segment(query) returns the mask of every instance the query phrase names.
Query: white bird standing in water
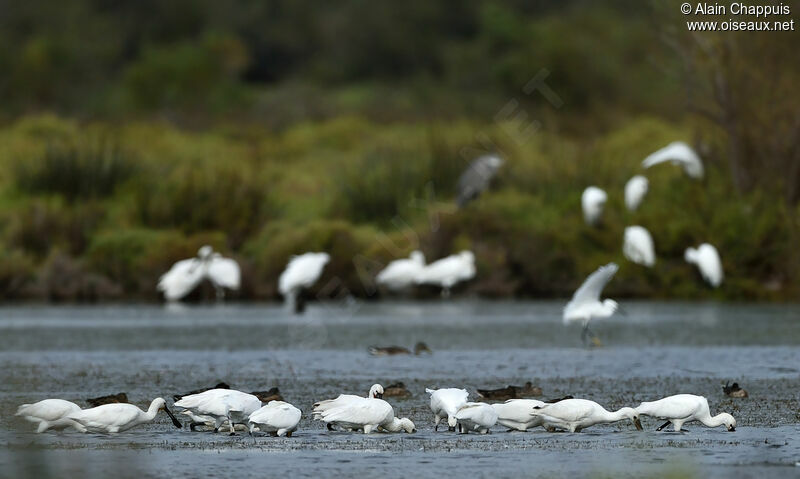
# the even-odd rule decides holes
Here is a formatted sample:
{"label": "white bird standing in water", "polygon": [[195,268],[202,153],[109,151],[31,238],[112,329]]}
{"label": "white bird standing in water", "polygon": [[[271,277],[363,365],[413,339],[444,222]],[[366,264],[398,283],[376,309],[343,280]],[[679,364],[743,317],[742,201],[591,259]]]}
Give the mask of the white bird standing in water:
{"label": "white bird standing in water", "polygon": [[571,432],[578,432],[593,425],[614,422],[627,419],[632,421],[637,430],[642,430],[639,414],[634,408],[624,407],[615,412],[608,411],[599,404],[593,401],[582,399],[566,399],[561,401],[543,406],[535,407],[530,414],[541,417],[544,427],[549,430],[556,429],[562,429]]}
{"label": "white bird standing in water", "polygon": [[301,418],[302,414],[300,410],[291,404],[281,401],[270,401],[268,404],[263,406],[249,415],[248,420],[249,431],[251,436],[256,426],[260,431],[270,433],[276,436],[284,436],[291,437],[292,433],[296,430]]}
{"label": "white bird standing in water", "polygon": [[295,313],[303,313],[305,306],[302,294],[304,290],[312,286],[320,277],[326,264],[330,261],[330,255],[323,252],[321,253],[307,253],[290,258],[286,268],[279,277],[279,291],[283,296],[290,307]]}
{"label": "white bird standing in water", "polygon": [[624,239],[623,252],[626,258],[632,262],[648,267],[652,267],[656,261],[653,239],[648,230],[641,226],[630,226],[625,228]]}
{"label": "white bird standing in water", "polygon": [[200,393],[185,396],[173,404],[175,407],[189,412],[188,416],[197,422],[206,423],[209,419],[214,421],[214,432],[217,432],[224,422],[229,424],[230,434],[234,434],[236,424],[247,424],[250,415],[262,406],[261,401],[254,395],[231,389],[212,389]]}
{"label": "white bird standing in water", "polygon": [[649,168],[655,165],[668,161],[683,168],[684,172],[690,177],[694,179],[702,179],[704,175],[704,169],[702,161],[695,151],[686,143],[678,141],[671,143],[665,147],[651,154],[644,159],[641,165],[645,168]]}
{"label": "white bird standing in water", "polygon": [[649,183],[648,179],[642,175],[634,175],[626,184],[624,190],[624,195],[626,207],[630,211],[635,211],[639,206],[648,191]]}
{"label": "white bird standing in water", "polygon": [[77,428],[74,421],[65,417],[71,414],[81,411],[80,407],[72,402],[60,399],[47,399],[31,404],[24,404],[18,407],[16,416],[22,416],[25,420],[37,424],[37,433],[41,433],[50,429],[61,430],[70,427]]}
{"label": "white bird standing in water", "polygon": [[607,201],[607,195],[605,191],[595,186],[589,186],[583,191],[581,201],[585,222],[590,225],[595,226],[600,223],[605,204]]}
{"label": "white bird standing in water", "polygon": [[160,277],[157,287],[168,301],[177,301],[184,297],[197,287],[204,279],[208,279],[214,287],[220,300],[224,295],[224,289],[238,290],[240,286],[240,269],[238,264],[235,260],[223,257],[218,253],[214,252],[211,246],[205,245],[199,249],[197,257],[179,261],[173,265],[169,271]]}
{"label": "white bird standing in water", "polygon": [[467,403],[469,394],[465,389],[453,388],[444,388],[436,390],[426,388],[426,392],[431,396],[430,403],[430,407],[434,415],[435,425],[435,431],[438,431],[438,426],[442,418],[447,418],[448,425],[450,430],[454,430],[457,423],[456,415],[459,409]]}
{"label": "white bird standing in water", "polygon": [[491,405],[481,402],[468,402],[458,409],[455,416],[458,428],[460,433],[477,432],[483,434],[488,434],[492,426],[496,424],[498,420],[498,413]]}
{"label": "white bird standing in water", "polygon": [[462,252],[435,261],[424,267],[414,280],[418,284],[432,284],[442,287],[442,297],[449,297],[451,288],[458,283],[472,279],[476,275],[475,262],[475,255],[470,251],[460,251]]}
{"label": "white bird standing in water", "polygon": [[543,425],[543,419],[539,416],[532,416],[531,413],[535,407],[543,407],[548,403],[533,399],[510,399],[502,403],[492,405],[498,416],[497,423],[509,428],[524,432],[532,428]]}
{"label": "white bird standing in water", "polygon": [[383,285],[390,289],[395,291],[404,289],[414,284],[415,279],[425,267],[425,258],[423,252],[416,250],[410,254],[409,258],[395,260],[389,263],[376,277],[376,281],[379,285]]}
{"label": "white bird standing in water", "polygon": [[313,405],[313,418],[325,422],[328,429],[333,430],[335,426],[347,430],[363,430],[365,434],[378,430],[393,432],[405,431],[410,433],[415,431],[415,425],[408,418],[395,418],[393,409],[390,404],[382,399],[384,390],[380,384],[373,384],[366,398],[354,395],[340,394],[337,398],[318,402]]}
{"label": "white bird standing in water", "polygon": [[717,250],[712,244],[704,243],[696,248],[689,247],[685,252],[685,259],[688,263],[696,265],[705,281],[710,285],[715,288],[720,286],[724,278],[721,260]]}
{"label": "white bird standing in water", "polygon": [[482,192],[488,188],[490,182],[504,162],[501,158],[495,155],[485,155],[474,160],[459,178],[457,203],[459,207],[463,207],[468,203],[479,196]]}
{"label": "white bird standing in water", "polygon": [[82,432],[105,433],[113,433],[122,432],[142,424],[152,422],[160,410],[164,410],[178,429],[182,426],[168,408],[163,398],[156,398],[151,403],[147,411],[143,411],[133,404],[119,403],[106,404],[93,408],[77,411],[66,416],[77,423],[76,428]]}
{"label": "white bird standing in water", "polygon": [[618,266],[614,262],[601,267],[589,276],[574,294],[571,300],[563,310],[563,321],[565,325],[575,322],[580,322],[583,326],[581,337],[585,345],[589,334],[595,344],[599,344],[599,340],[589,332],[589,323],[594,318],[608,318],[618,310],[618,303],[611,299],[599,300],[603,289],[618,270]]}
{"label": "white bird standing in water", "polygon": [[687,394],[680,394],[671,396],[652,402],[642,402],[636,409],[639,414],[668,420],[656,430],[660,431],[672,422],[675,431],[680,431],[684,423],[696,420],[709,427],[726,426],[728,431],[735,431],[736,421],[733,416],[727,413],[721,413],[716,416],[711,416],[706,397]]}

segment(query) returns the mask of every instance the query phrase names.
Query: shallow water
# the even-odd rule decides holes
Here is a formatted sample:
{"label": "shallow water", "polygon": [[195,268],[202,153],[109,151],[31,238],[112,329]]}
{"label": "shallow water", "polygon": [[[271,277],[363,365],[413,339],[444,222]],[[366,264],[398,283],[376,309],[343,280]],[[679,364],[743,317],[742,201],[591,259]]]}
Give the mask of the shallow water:
{"label": "shallow water", "polygon": [[[625,304],[627,315],[598,323],[594,328],[606,346],[588,351],[580,347],[579,330],[560,325],[561,302],[493,302],[467,301],[406,303],[344,303],[312,306],[303,318],[289,317],[277,306],[164,307],[149,305],[81,307],[20,306],[0,309],[0,477],[102,477],[112,472],[121,477],[194,477],[215,474],[260,477],[282,474],[304,477],[326,474],[378,476],[391,472],[431,477],[460,470],[479,476],[541,475],[626,476],[677,474],[718,477],[768,475],[800,475],[800,396],[800,305],[735,305],[638,302]],[[463,386],[469,389],[521,384],[528,380],[543,388],[545,397],[573,396],[594,399],[612,409],[685,391],[707,396],[712,409],[730,411],[739,421],[736,433],[689,424],[687,433],[654,432],[657,420],[645,418],[645,432],[636,432],[628,422],[595,427],[579,434],[535,432],[508,433],[498,426],[487,436],[434,433],[425,387]],[[300,429],[293,438],[231,436],[174,429],[166,418],[116,436],[71,433],[33,434],[31,425],[12,416],[17,405],[50,397],[70,398],[84,407],[86,397],[125,391],[132,402],[144,407],[150,399],[214,384],[222,379],[241,390],[262,390],[277,385],[286,399],[305,411]],[[416,434],[370,435],[331,433],[308,418],[312,402],[344,392],[364,394],[375,381],[385,384],[403,380],[414,395],[408,399],[390,399],[398,415],[411,417],[419,430]],[[368,345],[411,345],[424,340],[435,353],[422,356],[369,357]],[[737,380],[751,393],[749,399],[726,399],[720,387],[727,380]]]}

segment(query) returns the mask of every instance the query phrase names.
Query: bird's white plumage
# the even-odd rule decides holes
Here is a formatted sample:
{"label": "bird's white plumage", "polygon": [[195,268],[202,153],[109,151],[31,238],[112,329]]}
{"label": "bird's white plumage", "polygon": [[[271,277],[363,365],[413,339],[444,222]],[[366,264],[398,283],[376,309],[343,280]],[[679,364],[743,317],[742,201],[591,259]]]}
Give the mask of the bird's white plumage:
{"label": "bird's white plumage", "polygon": [[294,406],[284,401],[271,401],[249,415],[248,422],[251,434],[256,426],[263,432],[274,432],[279,436],[283,436],[291,433],[296,430],[301,418],[302,414],[300,410]]}
{"label": "bird's white plumage", "polygon": [[31,404],[24,404],[18,407],[16,416],[22,416],[25,420],[37,424],[37,433],[43,432],[49,429],[54,429],[58,430],[70,427],[74,427],[74,421],[66,418],[69,414],[78,412],[81,410],[79,406],[69,401],[58,399],[47,399]]}
{"label": "bird's white plumage", "polygon": [[498,413],[491,405],[481,402],[467,402],[458,409],[455,415],[457,424],[463,433],[471,432],[488,433],[492,426],[496,424],[498,420]]}
{"label": "bird's white plumage", "polygon": [[585,222],[590,225],[595,225],[599,224],[602,217],[604,206],[607,200],[607,195],[605,191],[595,186],[589,186],[582,193],[581,201]]}
{"label": "bird's white plumage", "polygon": [[613,262],[599,268],[589,276],[574,294],[571,300],[566,306],[563,312],[563,320],[565,324],[567,323],[579,321],[586,325],[592,318],[601,318],[611,316],[617,309],[617,303],[612,300],[608,299],[602,302],[600,300],[600,295],[607,284],[618,270],[618,266]]}
{"label": "bird's white plumage", "polygon": [[635,211],[639,206],[647,193],[649,185],[648,179],[642,175],[635,175],[625,184],[624,193],[625,203],[628,210]]}
{"label": "bird's white plumage", "polygon": [[261,401],[254,395],[231,389],[211,389],[198,394],[188,395],[175,402],[174,406],[179,409],[189,411],[196,417],[207,419],[213,419],[215,429],[219,429],[221,425],[227,421],[232,433],[234,429],[234,423],[246,424],[250,415],[261,407]]}
{"label": "bird's white plumage", "polygon": [[504,162],[501,158],[495,155],[486,155],[475,159],[459,178],[457,204],[462,207],[475,198],[488,188],[490,182]]}
{"label": "bird's white plumage", "polygon": [[652,267],[656,263],[656,258],[653,239],[648,230],[644,227],[635,225],[626,227],[624,234],[623,252],[626,258],[632,262],[648,267]]}
{"label": "bird's white plumage", "polygon": [[431,395],[430,403],[430,407],[434,415],[436,429],[442,418],[447,418],[449,427],[455,427],[457,422],[456,418],[456,414],[459,409],[468,402],[469,393],[465,389],[453,388],[444,388],[435,390],[426,388],[426,392]]}
{"label": "bird's white plumage", "polygon": [[421,251],[413,251],[408,258],[395,260],[389,263],[376,277],[376,282],[392,290],[400,290],[414,284],[414,281],[425,267],[425,257]]}
{"label": "bird's white plumage", "polygon": [[209,262],[208,267],[208,276],[212,282],[221,287],[234,290],[240,289],[241,274],[239,265],[235,260],[222,257],[219,253],[214,253]]}
{"label": "bird's white plumage", "polygon": [[680,431],[684,423],[697,420],[709,427],[716,427],[724,424],[728,430],[735,430],[736,421],[729,413],[721,413],[712,418],[706,397],[687,394],[680,394],[671,396],[652,402],[643,402],[635,409],[641,414],[668,420],[673,424],[675,431]]}
{"label": "bird's white plumage", "polygon": [[643,160],[642,165],[645,168],[649,168],[655,165],[668,161],[681,166],[686,174],[693,179],[702,179],[704,175],[704,169],[702,161],[695,151],[689,145],[684,142],[677,141],[672,143],[648,156]]}
{"label": "bird's white plumage", "polygon": [[[328,410],[344,406],[353,400],[363,398],[360,396],[349,394],[341,394],[334,399],[323,400],[318,402],[313,405],[313,414],[315,419],[321,419],[321,417],[317,417]],[[384,388],[379,384],[373,384],[368,393],[367,398],[381,398],[384,392]]]}
{"label": "bird's white plumage", "polygon": [[456,284],[460,282],[472,279],[476,274],[474,254],[470,251],[462,251],[462,252],[440,259],[429,264],[423,268],[415,278],[416,284],[433,284],[441,287],[443,295],[449,294],[449,290]]}
{"label": "bird's white plumage", "polygon": [[543,419],[539,416],[532,416],[531,413],[535,407],[543,407],[548,403],[533,399],[511,399],[501,403],[492,405],[498,415],[497,423],[509,428],[521,431],[526,431],[531,428],[543,425]]}
{"label": "bird's white plumage", "polygon": [[704,243],[695,248],[688,248],[685,252],[685,260],[690,263],[696,265],[704,279],[708,284],[715,288],[720,286],[723,281],[724,277],[721,260],[717,249],[712,245],[708,243]]}
{"label": "bird's white plumage", "polygon": [[571,432],[579,432],[583,429],[597,424],[614,422],[625,419],[633,421],[637,429],[641,429],[638,412],[632,408],[625,407],[615,412],[609,412],[599,404],[593,401],[582,399],[566,399],[561,401],[536,408],[530,414],[541,417],[545,427],[567,430]]}
{"label": "bird's white plumage", "polygon": [[208,279],[216,289],[218,297],[223,297],[223,288],[238,290],[240,286],[240,269],[238,263],[234,260],[222,257],[219,253],[214,253],[211,247],[207,245],[200,248],[197,257],[176,262],[159,280],[157,290],[162,292],[166,300],[173,301],[179,300],[196,288],[204,279]]}
{"label": "bird's white plumage", "polygon": [[106,404],[93,408],[73,412],[65,417],[78,423],[76,427],[83,432],[106,433],[115,433],[125,431],[142,424],[150,422],[154,419],[158,411],[167,407],[163,398],[156,398],[151,403],[147,411],[143,411],[133,404],[121,403]]}
{"label": "bird's white plumage", "polygon": [[289,304],[294,303],[297,295],[304,289],[308,288],[314,284],[320,277],[326,264],[330,261],[330,255],[326,253],[313,253],[313,252],[291,257],[286,268],[279,277],[279,291],[284,297]]}

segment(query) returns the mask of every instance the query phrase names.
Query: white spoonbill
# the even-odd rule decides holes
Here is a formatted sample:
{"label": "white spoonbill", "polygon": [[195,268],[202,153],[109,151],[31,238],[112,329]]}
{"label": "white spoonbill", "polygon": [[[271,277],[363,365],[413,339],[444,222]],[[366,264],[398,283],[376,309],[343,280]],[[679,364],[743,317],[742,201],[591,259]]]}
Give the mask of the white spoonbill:
{"label": "white spoonbill", "polygon": [[214,426],[214,433],[218,431],[221,425],[227,421],[230,429],[230,434],[234,434],[236,424],[247,424],[249,416],[263,405],[261,401],[254,395],[231,389],[212,389],[201,393],[185,396],[173,404],[175,407],[189,412],[188,416],[194,421],[204,424],[213,420]]}
{"label": "white spoonbill", "polygon": [[442,287],[442,296],[447,298],[450,294],[450,290],[455,284],[472,279],[476,274],[474,254],[470,251],[460,251],[462,252],[435,261],[424,267],[414,280],[418,284],[432,284]]}
{"label": "white spoonbill", "polygon": [[468,402],[459,408],[455,415],[458,429],[460,433],[477,432],[483,434],[488,434],[492,426],[496,424],[498,420],[498,413],[491,405],[481,402]]}
{"label": "white spoonbill", "polygon": [[133,404],[121,403],[106,404],[93,408],[77,411],[66,416],[77,423],[76,428],[82,432],[105,433],[113,433],[122,432],[142,424],[152,422],[160,410],[164,410],[177,428],[183,427],[168,408],[163,398],[156,398],[151,403],[147,411],[143,411]]}
{"label": "white spoonbill", "polygon": [[714,246],[708,243],[703,243],[696,248],[688,247],[685,252],[685,259],[688,263],[696,265],[705,281],[710,285],[715,288],[720,286],[724,278],[721,260],[717,250]]}
{"label": "white spoonbill", "polygon": [[656,261],[653,239],[648,230],[643,226],[630,226],[625,228],[624,239],[623,252],[626,258],[632,262],[648,267],[652,267]]}
{"label": "white spoonbill", "polygon": [[250,414],[248,421],[249,429],[251,436],[256,426],[261,431],[270,433],[276,436],[284,436],[291,437],[292,433],[296,430],[301,418],[302,414],[300,410],[294,406],[286,402],[280,401],[270,401],[268,404]]}
{"label": "white spoonbill", "polygon": [[50,429],[60,430],[69,427],[77,428],[74,421],[65,417],[71,414],[81,411],[80,407],[72,402],[60,399],[47,399],[31,404],[24,404],[18,407],[16,416],[22,416],[25,420],[38,424],[36,432],[41,433]]}
{"label": "white spoonbill", "polygon": [[667,420],[668,421],[656,429],[660,431],[672,422],[675,431],[680,431],[684,423],[696,420],[709,427],[725,426],[728,431],[735,431],[736,421],[733,416],[727,413],[721,413],[716,416],[711,416],[706,397],[688,394],[679,394],[651,402],[642,402],[636,409],[640,414]]}
{"label": "white spoonbill", "polygon": [[614,262],[601,267],[589,276],[574,294],[571,300],[563,310],[563,320],[564,324],[579,322],[583,325],[581,337],[585,345],[589,334],[595,344],[599,344],[598,339],[589,332],[589,323],[594,318],[607,318],[614,314],[619,307],[617,302],[611,299],[599,300],[603,289],[618,270],[618,266]]}
{"label": "white spoonbill", "polygon": [[495,155],[485,155],[474,160],[459,178],[457,203],[459,207],[463,207],[468,203],[479,196],[482,192],[488,188],[490,182],[504,162],[501,158]]}
{"label": "white spoonbill", "polygon": [[286,268],[279,277],[279,291],[284,297],[287,303],[295,313],[303,313],[305,306],[302,294],[304,289],[311,287],[320,277],[326,264],[330,261],[330,255],[323,252],[321,253],[307,253],[290,258]]}
{"label": "white spoonbill", "polygon": [[629,211],[635,211],[639,206],[648,191],[649,183],[648,179],[642,175],[634,175],[626,184],[624,190],[624,197],[626,206]]}
{"label": "white spoonbill", "polygon": [[533,399],[509,399],[503,403],[493,404],[492,406],[498,414],[497,423],[506,427],[520,431],[525,431],[538,426],[542,426],[544,420],[539,416],[532,416],[531,413],[534,407],[543,407],[548,403]]}
{"label": "white spoonbill", "polygon": [[461,407],[467,404],[469,394],[465,389],[453,388],[444,388],[435,390],[426,388],[426,392],[431,396],[430,403],[430,407],[434,415],[435,425],[435,431],[438,431],[438,426],[442,418],[447,418],[448,425],[450,430],[454,430],[457,423],[456,414]]}
{"label": "white spoonbill", "polygon": [[376,281],[379,285],[383,285],[390,289],[395,291],[404,289],[414,284],[414,280],[425,267],[425,259],[424,255],[421,251],[415,250],[410,254],[409,258],[395,260],[389,263],[376,277]]}
{"label": "white spoonbill", "polygon": [[[346,405],[350,402],[357,399],[361,399],[362,397],[350,394],[341,394],[334,399],[323,400],[313,404],[313,409],[312,413],[315,419],[322,419],[322,416],[327,410],[342,407]],[[384,388],[379,384],[373,384],[368,393],[367,398],[374,399],[382,399],[384,392]],[[328,423],[328,429],[333,430],[332,425]]]}
{"label": "white spoonbill", "polygon": [[214,252],[211,246],[205,245],[199,249],[197,257],[179,261],[173,265],[169,271],[160,277],[157,287],[168,301],[177,301],[184,297],[197,287],[204,279],[208,279],[214,287],[220,300],[224,295],[224,289],[238,290],[240,286],[240,269],[238,264],[235,260],[223,257],[218,253]]}
{"label": "white spoonbill", "polygon": [[684,142],[677,141],[670,144],[663,148],[656,151],[645,158],[642,163],[643,168],[648,168],[661,163],[669,161],[676,165],[680,165],[688,176],[694,179],[702,179],[704,175],[704,169],[703,164],[700,158],[697,154],[689,145]]}
{"label": "white spoonbill", "polygon": [[582,194],[581,202],[585,221],[587,224],[595,226],[599,224],[601,220],[604,207],[607,200],[607,195],[605,191],[595,186],[588,186]]}
{"label": "white spoonbill", "polygon": [[410,433],[416,431],[414,424],[407,418],[396,418],[392,406],[382,399],[355,397],[347,401],[338,403],[335,407],[329,407],[322,411],[314,410],[314,418],[324,422],[331,431],[334,426],[348,431],[361,430],[366,434],[376,431],[398,432],[403,431]]}
{"label": "white spoonbill", "polygon": [[561,401],[543,406],[533,407],[532,415],[541,417],[545,427],[549,430],[558,429],[567,430],[571,432],[578,432],[593,425],[605,423],[611,423],[626,419],[630,419],[638,430],[642,430],[639,414],[634,408],[624,407],[615,412],[608,411],[596,402],[584,399],[566,399]]}

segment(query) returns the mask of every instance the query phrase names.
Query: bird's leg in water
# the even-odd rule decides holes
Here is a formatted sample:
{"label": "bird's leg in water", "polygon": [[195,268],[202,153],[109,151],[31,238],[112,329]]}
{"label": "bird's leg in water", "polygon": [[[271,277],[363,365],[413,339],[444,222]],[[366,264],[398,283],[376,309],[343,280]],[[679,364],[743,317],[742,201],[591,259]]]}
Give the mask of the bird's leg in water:
{"label": "bird's leg in water", "polygon": [[589,346],[588,345],[587,338],[588,338],[589,332],[588,322],[582,327],[581,339],[584,346],[585,347]]}
{"label": "bird's leg in water", "polygon": [[329,431],[334,431],[333,425],[331,423],[327,423],[326,426]]}
{"label": "bird's leg in water", "polygon": [[441,292],[441,297],[445,299],[446,299],[450,297],[450,288],[448,287],[444,287]]}
{"label": "bird's leg in water", "polygon": [[660,431],[671,424],[671,421],[667,421],[656,429],[656,431]]}

